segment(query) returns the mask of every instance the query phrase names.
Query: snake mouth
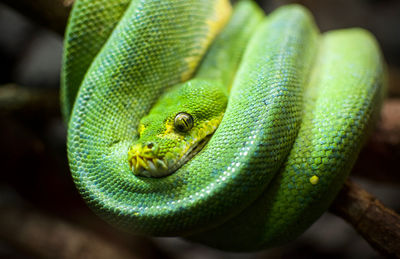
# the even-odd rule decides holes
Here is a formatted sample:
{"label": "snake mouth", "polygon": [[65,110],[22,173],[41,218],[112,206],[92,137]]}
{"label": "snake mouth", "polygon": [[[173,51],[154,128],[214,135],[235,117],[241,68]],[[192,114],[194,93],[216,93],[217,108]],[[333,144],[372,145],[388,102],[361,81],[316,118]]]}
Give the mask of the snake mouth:
{"label": "snake mouth", "polygon": [[174,162],[173,162],[169,168],[167,173],[170,174],[176,171],[188,161],[201,151],[211,138],[212,134],[210,134],[205,137],[195,144],[194,144],[178,159]]}
{"label": "snake mouth", "polygon": [[160,177],[165,175],[168,174],[168,164],[164,159],[158,158],[153,158],[145,157],[139,153],[134,154],[129,160],[130,166],[134,175],[139,175],[149,177]]}
{"label": "snake mouth", "polygon": [[211,133],[196,143],[192,144],[180,157],[173,158],[169,158],[151,157],[144,155],[141,151],[140,145],[135,146],[130,153],[129,160],[129,164],[132,171],[134,175],[148,177],[157,177],[157,178],[169,175],[177,170],[184,164],[201,151],[201,150],[207,143],[211,137]]}

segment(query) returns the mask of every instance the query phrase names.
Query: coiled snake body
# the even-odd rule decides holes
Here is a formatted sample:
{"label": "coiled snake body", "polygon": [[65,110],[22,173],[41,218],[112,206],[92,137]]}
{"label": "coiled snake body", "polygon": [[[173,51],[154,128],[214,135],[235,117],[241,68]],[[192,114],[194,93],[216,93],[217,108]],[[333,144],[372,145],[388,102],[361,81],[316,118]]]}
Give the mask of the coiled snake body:
{"label": "coiled snake body", "polygon": [[[308,11],[297,5],[282,7],[265,18],[256,5],[248,0],[239,2],[230,16],[231,8],[227,0],[182,1],[156,0],[77,0],[73,9],[66,34],[62,80],[62,98],[64,114],[68,122],[68,158],[75,183],[85,201],[103,218],[135,233],[160,236],[182,236],[222,249],[242,251],[255,250],[284,243],[298,236],[327,209],[344,182],[378,113],[384,90],[383,61],[374,37],[362,29],[337,30],[320,35]],[[159,96],[168,89],[167,95]],[[186,154],[195,150],[197,154]]]}

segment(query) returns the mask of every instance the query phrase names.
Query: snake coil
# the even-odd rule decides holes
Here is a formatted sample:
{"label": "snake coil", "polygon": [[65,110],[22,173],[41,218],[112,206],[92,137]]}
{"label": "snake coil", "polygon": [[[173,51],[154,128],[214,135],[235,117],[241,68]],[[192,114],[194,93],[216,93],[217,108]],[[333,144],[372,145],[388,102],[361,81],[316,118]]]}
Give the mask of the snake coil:
{"label": "snake coil", "polygon": [[[64,114],[68,123],[68,157],[73,178],[80,193],[90,207],[106,220],[139,234],[163,236],[183,236],[221,249],[247,251],[282,244],[298,236],[328,208],[349,173],[361,147],[377,116],[382,99],[384,86],[383,60],[377,44],[372,35],[361,29],[348,29],[319,34],[311,16],[303,7],[296,5],[281,7],[266,18],[255,4],[249,1],[240,1],[226,27],[215,40],[216,35],[227,23],[231,10],[228,0],[131,0],[77,0],[73,9],[66,34],[62,78],[62,100]],[[192,77],[196,71],[195,77],[220,77],[231,86],[228,104],[220,125],[204,149],[170,176],[159,178],[138,177],[132,174],[127,158],[129,148],[138,137],[138,121],[146,115],[165,90]],[[197,67],[207,50],[207,54],[198,69]]]}

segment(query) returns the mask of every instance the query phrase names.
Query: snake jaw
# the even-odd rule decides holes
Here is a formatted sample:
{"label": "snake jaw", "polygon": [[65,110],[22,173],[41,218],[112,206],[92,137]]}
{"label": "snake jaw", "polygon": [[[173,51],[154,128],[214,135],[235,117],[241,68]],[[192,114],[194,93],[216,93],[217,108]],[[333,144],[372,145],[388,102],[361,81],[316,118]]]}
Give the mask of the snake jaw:
{"label": "snake jaw", "polygon": [[168,155],[162,158],[149,153],[144,146],[144,149],[141,144],[137,144],[132,147],[128,154],[129,165],[131,169],[133,174],[137,176],[152,177],[161,177],[166,176],[177,170],[179,168],[201,150],[211,137],[211,133],[210,135],[203,136],[200,141],[194,140],[195,144],[191,143],[187,147],[181,155],[176,157],[172,157]]}
{"label": "snake jaw", "polygon": [[164,160],[160,158],[154,157],[147,155],[147,156],[143,154],[147,152],[146,148],[142,148],[142,145],[136,144],[129,152],[129,164],[132,171],[134,175],[139,175],[149,177],[160,177],[166,175],[168,172],[168,163]]}
{"label": "snake jaw", "polygon": [[130,158],[130,164],[133,174],[138,175],[149,177],[161,177],[167,174],[168,172],[168,167],[166,163],[166,162],[161,159],[155,158],[147,158],[139,155],[139,154]]}

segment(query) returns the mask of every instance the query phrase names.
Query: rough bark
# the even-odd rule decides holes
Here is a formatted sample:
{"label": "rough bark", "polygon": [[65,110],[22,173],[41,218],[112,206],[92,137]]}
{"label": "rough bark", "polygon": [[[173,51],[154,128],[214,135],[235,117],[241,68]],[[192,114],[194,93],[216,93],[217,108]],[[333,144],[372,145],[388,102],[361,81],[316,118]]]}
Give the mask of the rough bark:
{"label": "rough bark", "polygon": [[400,216],[390,209],[385,207],[380,201],[363,189],[354,183],[348,180],[331,207],[331,212],[349,222],[367,242],[385,256],[400,258]]}

